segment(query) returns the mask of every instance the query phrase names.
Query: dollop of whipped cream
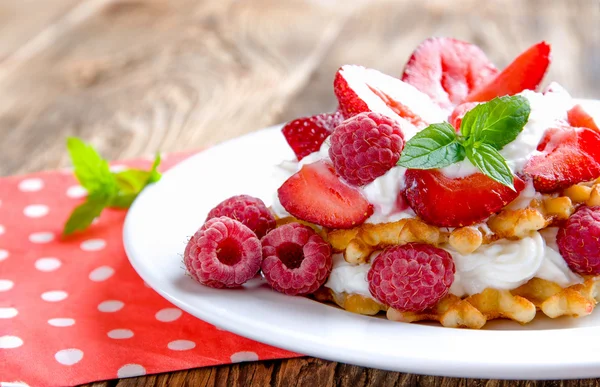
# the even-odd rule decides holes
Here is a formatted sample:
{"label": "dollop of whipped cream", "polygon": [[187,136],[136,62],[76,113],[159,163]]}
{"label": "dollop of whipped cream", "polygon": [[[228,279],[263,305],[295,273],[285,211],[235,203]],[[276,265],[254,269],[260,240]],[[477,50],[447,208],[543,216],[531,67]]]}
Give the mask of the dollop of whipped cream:
{"label": "dollop of whipped cream", "polygon": [[[372,264],[368,263],[357,265],[353,265],[345,261],[343,254],[335,254],[332,256],[333,260],[333,266],[332,271],[327,281],[324,286],[329,288],[337,293],[359,294],[371,298],[372,297],[369,291],[369,285],[367,279],[367,274]],[[370,259],[374,259],[373,255]]]}

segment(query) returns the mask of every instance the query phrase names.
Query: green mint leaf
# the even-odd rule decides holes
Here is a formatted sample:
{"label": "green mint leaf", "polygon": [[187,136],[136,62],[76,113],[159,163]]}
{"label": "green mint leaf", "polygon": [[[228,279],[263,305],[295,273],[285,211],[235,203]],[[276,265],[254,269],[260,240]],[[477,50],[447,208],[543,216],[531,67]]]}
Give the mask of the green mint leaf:
{"label": "green mint leaf", "polygon": [[160,172],[158,172],[158,166],[159,166],[161,162],[161,158],[160,153],[157,153],[150,171],[150,176],[147,184],[155,183],[155,182],[159,181],[162,176]]}
{"label": "green mint leaf", "polygon": [[461,124],[461,135],[467,139],[465,143],[467,147],[477,143],[483,143],[488,144],[499,150],[509,143],[515,140],[527,122],[531,110],[529,102],[527,99],[521,96],[505,96],[503,97],[495,98],[487,103],[481,104],[465,114]]}
{"label": "green mint leaf", "polygon": [[454,128],[448,123],[439,123],[430,125],[426,128],[419,132],[405,144],[398,165],[408,168],[417,169],[426,169],[441,168],[463,160],[465,157],[465,151],[456,135]]}
{"label": "green mint leaf", "polygon": [[130,169],[115,174],[116,181],[119,189],[116,195],[111,200],[110,207],[123,208],[121,209],[129,208],[136,197],[145,187],[160,180],[161,176],[157,169],[161,161],[160,155],[157,154],[150,171],[146,171],[138,169]]}
{"label": "green mint leaf", "polygon": [[99,216],[103,210],[109,203],[109,197],[103,194],[92,194],[87,197],[85,202],[77,207],[75,209],[71,214],[64,227],[63,232],[63,236],[67,236],[77,231],[83,231],[89,227],[95,218]]}
{"label": "green mint leaf", "polygon": [[107,161],[102,158],[90,145],[75,137],[69,137],[67,140],[67,147],[73,164],[75,176],[82,186],[90,193],[99,192],[103,192],[109,194],[115,193],[117,188],[114,176],[110,171]]}
{"label": "green mint leaf", "polygon": [[505,160],[495,147],[491,145],[483,143],[476,147],[466,147],[466,156],[482,173],[494,180],[510,188],[514,191],[514,178],[512,173]]}

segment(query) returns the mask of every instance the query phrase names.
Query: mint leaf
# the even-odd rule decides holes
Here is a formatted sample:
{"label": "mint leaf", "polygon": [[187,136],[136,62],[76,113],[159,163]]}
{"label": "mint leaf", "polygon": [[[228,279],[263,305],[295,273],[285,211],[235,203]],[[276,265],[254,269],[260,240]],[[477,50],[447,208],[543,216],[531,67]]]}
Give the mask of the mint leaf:
{"label": "mint leaf", "polygon": [[150,171],[146,171],[138,169],[131,169],[115,174],[116,181],[119,189],[116,196],[113,197],[110,203],[110,207],[125,208],[129,208],[139,193],[148,185],[156,182],[161,179],[161,175],[157,169],[161,161],[160,155],[157,154]]}
{"label": "mint leaf", "polygon": [[70,136],[67,140],[67,147],[73,164],[75,176],[82,186],[89,192],[103,192],[110,194],[116,192],[117,188],[115,179],[109,168],[108,163],[89,145],[77,138]]}
{"label": "mint leaf", "polygon": [[465,152],[464,148],[460,143],[456,135],[454,128],[448,123],[440,123],[431,125],[419,132],[405,144],[401,157],[397,164],[406,168],[419,169],[424,169],[441,168],[463,160],[465,157]]}
{"label": "mint leaf", "polygon": [[96,217],[98,217],[109,202],[109,196],[101,194],[92,194],[87,197],[85,202],[77,207],[75,209],[71,214],[64,227],[63,232],[63,236],[67,236],[77,231],[82,231],[88,228]]}
{"label": "mint leaf", "polygon": [[524,127],[528,120],[531,108],[528,100],[521,96],[505,96],[503,97],[495,98],[488,102],[477,106],[473,109],[466,113],[461,124],[461,133],[466,139],[467,146],[479,143],[484,143],[490,145],[499,150],[509,143],[515,140]]}
{"label": "mint leaf", "polygon": [[466,148],[466,156],[480,171],[492,179],[510,188],[514,191],[514,179],[513,174],[502,155],[492,145],[483,143],[476,147],[470,147]]}

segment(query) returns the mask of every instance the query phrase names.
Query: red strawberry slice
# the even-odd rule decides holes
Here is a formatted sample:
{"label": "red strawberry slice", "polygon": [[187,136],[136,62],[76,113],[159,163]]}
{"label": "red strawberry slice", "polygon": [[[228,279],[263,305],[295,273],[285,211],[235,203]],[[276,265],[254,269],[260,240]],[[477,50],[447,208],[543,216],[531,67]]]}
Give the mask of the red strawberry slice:
{"label": "red strawberry slice", "polygon": [[463,118],[467,112],[471,110],[480,103],[474,102],[469,102],[458,105],[450,115],[449,120],[450,124],[454,127],[457,132],[460,130],[460,126]]}
{"label": "red strawberry slice", "polygon": [[572,185],[600,177],[600,133],[587,128],[577,128],[568,127],[564,128],[549,129],[540,143],[538,150],[543,154],[531,158],[524,168],[524,173],[533,179],[535,189],[540,192],[552,192],[567,188]]}
{"label": "red strawberry slice", "polygon": [[472,44],[455,39],[441,37],[443,38],[430,38],[421,43],[412,54],[405,67],[402,80],[414,86],[419,90],[428,95],[439,105],[445,109],[450,109],[459,104],[474,90],[486,83],[499,72],[481,49]]}
{"label": "red strawberry slice", "polygon": [[571,126],[576,127],[583,127],[591,129],[597,132],[600,132],[600,130],[596,124],[592,116],[587,113],[581,105],[575,105],[572,109],[568,111],[568,120]]}
{"label": "red strawberry slice", "polygon": [[[375,70],[353,65],[345,65],[337,71],[334,82],[334,90],[340,105],[340,109],[347,119],[359,113],[373,111],[384,115],[399,122],[407,121],[418,128],[422,128],[432,123],[444,121],[446,117],[442,110],[434,103],[430,99],[426,94],[422,93],[413,86],[393,77],[387,75]],[[404,133],[407,138],[413,137],[414,133]]]}
{"label": "red strawberry slice", "polygon": [[508,66],[487,83],[479,87],[468,95],[465,101],[470,102],[484,102],[500,96],[516,94],[526,89],[535,90],[542,80],[550,63],[550,46],[545,42],[540,42],[527,50],[520,55]]}
{"label": "red strawberry slice", "polygon": [[443,227],[461,227],[475,224],[483,221],[493,214],[498,212],[505,206],[517,197],[519,192],[524,189],[525,185],[521,179],[515,176],[514,181],[516,192],[480,173],[476,173],[463,178],[451,178],[444,175],[441,171],[434,169],[430,170],[407,170],[406,175],[406,189],[404,194],[411,208],[427,223]]}
{"label": "red strawberry slice", "polygon": [[300,171],[290,177],[278,190],[278,197],[283,207],[292,215],[299,219],[330,228],[350,228],[362,224],[373,212],[373,207],[362,195],[359,191],[343,182],[335,175],[333,166],[329,163],[324,161],[319,161],[312,164],[304,165]]}
{"label": "red strawberry slice", "polygon": [[319,150],[324,140],[330,135],[334,128],[344,120],[341,112],[337,111],[333,113],[320,114],[315,116],[299,118],[288,123],[282,128],[282,132],[299,161],[309,154]]}

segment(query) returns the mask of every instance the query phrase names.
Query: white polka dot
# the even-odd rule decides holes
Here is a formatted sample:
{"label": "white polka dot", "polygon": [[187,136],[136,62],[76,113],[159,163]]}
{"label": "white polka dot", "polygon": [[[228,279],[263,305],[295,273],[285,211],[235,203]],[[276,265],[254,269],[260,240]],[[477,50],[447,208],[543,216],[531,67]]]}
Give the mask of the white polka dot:
{"label": "white polka dot", "polygon": [[87,190],[81,186],[79,185],[74,185],[76,186],[72,186],[67,189],[66,194],[68,197],[76,199],[85,197],[87,194]]}
{"label": "white polka dot", "polygon": [[29,385],[23,382],[17,381],[13,382],[0,382],[0,387],[30,387]]}
{"label": "white polka dot", "polygon": [[82,360],[84,355],[83,351],[73,348],[69,348],[71,349],[66,349],[58,351],[54,356],[57,362],[64,365],[70,366],[75,364]]}
{"label": "white polka dot", "polygon": [[118,369],[117,376],[119,378],[123,378],[139,376],[147,374],[146,373],[146,371],[144,367],[138,364],[127,364]]}
{"label": "white polka dot", "polygon": [[0,261],[2,261],[6,259],[9,255],[8,251],[1,249],[0,250]]}
{"label": "white polka dot", "polygon": [[37,218],[42,217],[48,214],[49,210],[48,206],[39,204],[33,204],[35,205],[30,205],[25,207],[23,211],[24,215],[31,218]]}
{"label": "white polka dot", "polygon": [[0,292],[7,291],[13,288],[14,284],[12,281],[3,279],[0,279]]}
{"label": "white polka dot", "polygon": [[58,302],[63,300],[67,298],[68,296],[67,292],[61,291],[50,291],[43,293],[41,296],[42,299],[49,302]]}
{"label": "white polka dot", "polygon": [[106,242],[102,239],[91,239],[85,241],[81,243],[80,248],[85,251],[97,251],[102,250],[106,246]]}
{"label": "white polka dot", "polygon": [[1,307],[0,310],[0,319],[5,319],[12,318],[18,315],[18,310],[12,307]]}
{"label": "white polka dot", "polygon": [[157,320],[161,321],[162,322],[171,322],[176,320],[181,317],[182,313],[183,312],[179,309],[175,308],[166,308],[157,312],[155,316]]}
{"label": "white polka dot", "polygon": [[128,169],[129,168],[125,165],[121,165],[117,164],[118,165],[113,165],[109,167],[110,171],[116,173],[124,171]]}
{"label": "white polka dot", "polygon": [[98,309],[100,312],[109,313],[116,312],[120,310],[124,307],[124,303],[122,301],[114,300],[106,300],[108,301],[104,301],[98,305]]}
{"label": "white polka dot", "polygon": [[44,182],[41,179],[37,178],[28,178],[30,179],[25,179],[20,182],[18,186],[19,190],[23,192],[33,192],[41,190],[44,186]]}
{"label": "white polka dot", "polygon": [[109,331],[107,334],[109,338],[116,339],[128,339],[134,336],[134,332],[128,329],[116,329]]}
{"label": "white polka dot", "polygon": [[89,275],[89,279],[95,282],[101,282],[106,280],[111,277],[114,273],[114,269],[108,266],[102,266],[93,270]]}
{"label": "white polka dot", "polygon": [[258,361],[258,355],[254,352],[246,351],[243,351],[235,353],[230,357],[231,362],[234,363],[250,361]]}
{"label": "white polka dot", "polygon": [[0,225],[0,235],[4,234],[6,229],[5,228],[3,225]]}
{"label": "white polka dot", "polygon": [[189,350],[195,348],[196,344],[192,341],[186,340],[176,340],[168,343],[168,348],[172,350],[181,351]]}
{"label": "white polka dot", "polygon": [[38,232],[29,235],[29,241],[33,243],[41,244],[50,242],[54,240],[55,236],[52,232]]}
{"label": "white polka dot", "polygon": [[0,349],[10,349],[19,347],[23,345],[23,341],[21,338],[14,336],[1,336],[0,339]]}
{"label": "white polka dot", "polygon": [[46,272],[50,272],[58,269],[62,264],[60,260],[56,258],[52,257],[48,257],[44,258],[41,258],[35,261],[35,268],[40,271]]}
{"label": "white polka dot", "polygon": [[55,327],[66,327],[71,326],[75,324],[75,320],[71,318],[56,318],[48,320],[48,324]]}

